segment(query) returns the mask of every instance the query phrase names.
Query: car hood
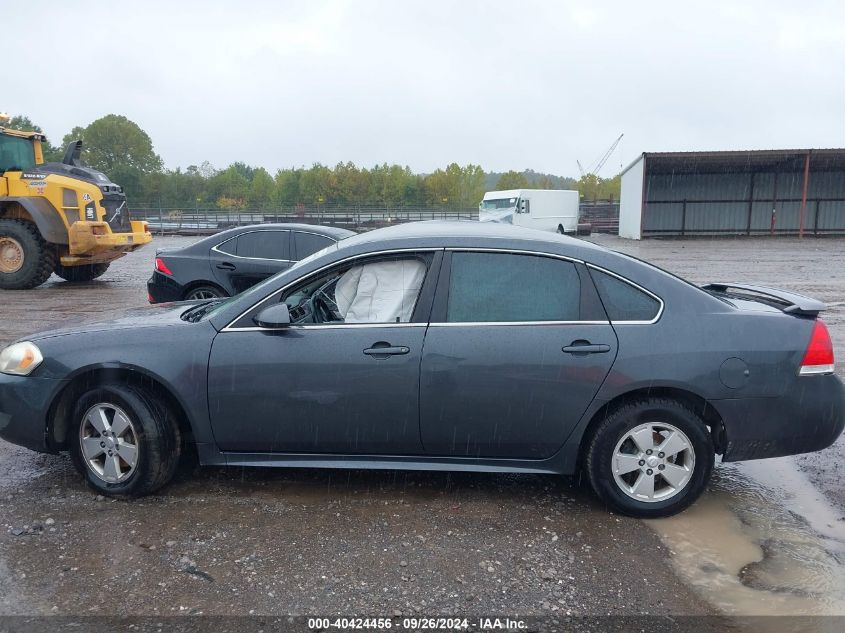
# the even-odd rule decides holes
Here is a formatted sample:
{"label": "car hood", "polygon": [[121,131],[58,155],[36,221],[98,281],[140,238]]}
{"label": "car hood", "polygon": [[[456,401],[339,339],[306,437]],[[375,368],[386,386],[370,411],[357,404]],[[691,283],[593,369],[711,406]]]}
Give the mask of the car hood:
{"label": "car hood", "polygon": [[190,326],[189,322],[183,321],[180,317],[187,309],[204,301],[185,301],[152,305],[128,310],[123,314],[114,318],[98,321],[85,322],[72,326],[56,328],[39,332],[22,338],[21,340],[35,341],[55,337],[73,334],[97,332],[106,330],[137,329],[165,326]]}

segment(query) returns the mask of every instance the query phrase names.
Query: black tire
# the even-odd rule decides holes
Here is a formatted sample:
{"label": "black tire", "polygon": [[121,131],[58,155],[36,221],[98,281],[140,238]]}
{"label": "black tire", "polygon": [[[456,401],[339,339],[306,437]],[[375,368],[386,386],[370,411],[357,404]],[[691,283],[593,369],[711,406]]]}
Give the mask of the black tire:
{"label": "black tire", "polygon": [[[114,384],[105,384],[91,390],[82,395],[74,409],[68,436],[69,451],[74,465],[85,478],[88,485],[100,494],[118,497],[136,497],[152,493],[168,483],[173,477],[178,467],[181,453],[181,439],[178,424],[171,412],[159,398],[138,388]],[[80,428],[86,415],[92,407],[101,404],[117,407],[126,413],[133,425],[137,443],[137,461],[133,472],[124,480],[117,483],[110,483],[100,478],[83,456],[80,438]]]}
{"label": "black tire", "polygon": [[74,266],[64,266],[60,264],[56,265],[55,274],[69,282],[88,282],[101,276],[109,269],[110,263],[99,263]]}
{"label": "black tire", "polygon": [[[0,289],[15,290],[34,288],[44,283],[55,270],[57,258],[55,248],[44,240],[34,224],[25,220],[0,219],[0,247],[6,237],[9,243],[0,257],[4,257],[5,252],[12,252],[12,247],[21,251],[22,261],[19,268],[4,273],[4,267],[0,261]],[[12,267],[10,255],[6,261],[8,267]]]}
{"label": "black tire", "polygon": [[[715,451],[710,433],[702,420],[695,412],[680,402],[665,398],[649,398],[628,403],[612,411],[598,426],[592,434],[585,448],[584,465],[590,483],[599,498],[615,511],[626,515],[641,518],[658,518],[676,514],[691,505],[703,492],[711,475],[715,458]],[[641,501],[624,492],[614,477],[613,465],[616,446],[630,431],[644,423],[668,424],[682,432],[689,441],[694,458],[691,472],[684,486],[679,485],[677,493],[663,500]],[[655,469],[655,479],[665,486],[668,482]],[[634,471],[628,477],[638,477],[646,474]],[[661,468],[670,468],[668,463]]]}
{"label": "black tire", "polygon": [[183,299],[186,300],[204,300],[218,298],[222,298],[228,296],[221,288],[210,284],[204,284],[192,287],[185,291]]}

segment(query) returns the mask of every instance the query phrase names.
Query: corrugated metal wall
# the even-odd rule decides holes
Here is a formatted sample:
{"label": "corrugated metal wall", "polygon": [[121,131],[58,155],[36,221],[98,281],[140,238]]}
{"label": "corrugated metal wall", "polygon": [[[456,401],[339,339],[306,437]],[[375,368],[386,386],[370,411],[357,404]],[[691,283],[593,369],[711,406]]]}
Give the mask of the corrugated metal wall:
{"label": "corrugated metal wall", "polygon": [[[760,172],[753,174],[747,173],[702,174],[647,174],[643,229],[644,235],[666,235],[720,233],[734,234],[791,233],[798,233],[803,181],[803,172],[791,172],[773,173]],[[808,195],[804,226],[807,233],[845,233],[845,171],[814,172],[810,171]]]}

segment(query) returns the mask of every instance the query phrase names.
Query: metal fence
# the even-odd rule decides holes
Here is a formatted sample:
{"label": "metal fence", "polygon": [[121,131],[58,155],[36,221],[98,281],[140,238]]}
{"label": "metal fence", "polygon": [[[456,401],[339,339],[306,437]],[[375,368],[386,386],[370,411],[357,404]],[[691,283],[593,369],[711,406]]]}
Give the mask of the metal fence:
{"label": "metal fence", "polygon": [[[383,207],[350,206],[346,207],[300,207],[271,210],[245,209],[239,210],[162,207],[150,207],[132,206],[128,211],[130,220],[147,220],[152,232],[159,234],[207,235],[238,226],[268,223],[298,223],[340,227],[361,232],[399,223],[428,220],[478,220],[478,208],[451,209],[447,208],[413,208],[391,209]],[[585,202],[581,206],[581,221],[591,223],[595,232],[618,232],[619,202]]]}
{"label": "metal fence", "polygon": [[478,219],[478,209],[450,209],[412,208],[400,209],[349,207],[345,208],[324,208],[261,210],[250,209],[238,210],[164,208],[129,208],[129,219],[147,221],[152,232],[160,234],[184,234],[197,235],[212,234],[225,229],[245,225],[268,223],[293,223],[314,224],[346,228],[358,231],[364,231],[405,222],[439,219],[444,220],[469,220]]}

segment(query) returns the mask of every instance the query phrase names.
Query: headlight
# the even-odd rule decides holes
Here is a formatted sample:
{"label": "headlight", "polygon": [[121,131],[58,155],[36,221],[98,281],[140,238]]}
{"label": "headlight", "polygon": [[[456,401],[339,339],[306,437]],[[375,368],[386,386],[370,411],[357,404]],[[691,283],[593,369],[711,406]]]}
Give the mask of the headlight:
{"label": "headlight", "polygon": [[7,346],[0,354],[0,373],[25,376],[28,375],[38,367],[43,362],[43,357],[37,346],[33,343],[26,341]]}

